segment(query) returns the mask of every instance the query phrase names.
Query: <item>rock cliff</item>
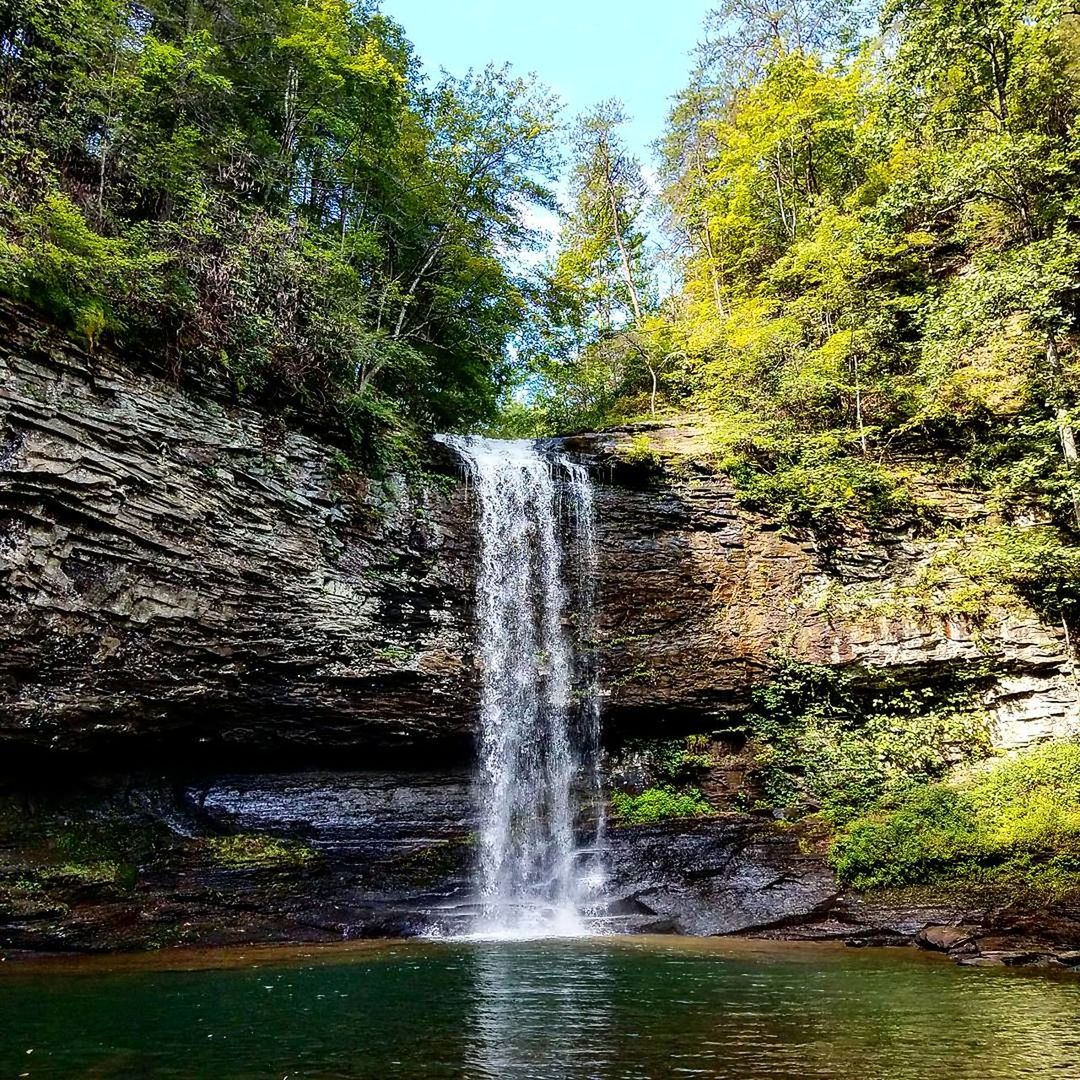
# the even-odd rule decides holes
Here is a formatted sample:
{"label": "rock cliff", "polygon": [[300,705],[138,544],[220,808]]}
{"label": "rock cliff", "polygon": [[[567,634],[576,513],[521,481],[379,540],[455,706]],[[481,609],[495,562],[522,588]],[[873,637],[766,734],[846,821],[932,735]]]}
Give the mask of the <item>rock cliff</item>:
{"label": "rock cliff", "polygon": [[371,484],[338,466],[339,451],[260,413],[186,391],[162,378],[137,373],[109,354],[89,355],[7,308],[0,344],[0,744],[8,748],[99,751],[128,749],[137,756],[207,742],[264,749],[287,744],[371,753],[388,744],[461,740],[468,733],[471,701],[465,573],[470,545],[464,492],[452,482],[412,491]]}
{"label": "rock cliff", "polygon": [[[963,527],[988,517],[974,492],[940,486],[924,493],[934,500],[939,527],[932,531],[915,520],[877,531],[852,531],[841,548],[828,547],[738,506],[734,487],[724,474],[709,466],[709,446],[694,427],[657,425],[565,440],[590,459],[601,482],[598,499],[602,550],[600,588],[601,645],[609,697],[606,713],[613,726],[655,731],[693,716],[699,721],[745,709],[752,686],[767,681],[779,655],[810,664],[847,665],[868,688],[885,679],[916,686],[930,684],[967,665],[986,671],[985,692],[998,746],[1011,747],[1078,730],[1078,683],[1065,630],[1046,625],[1029,606],[1002,598],[976,615],[954,614],[940,597],[919,603],[918,585],[933,568],[938,593],[949,593],[947,560],[963,559]],[[639,461],[643,438],[652,456]]]}
{"label": "rock cliff", "polygon": [[[0,745],[7,751],[75,751],[128,756],[135,761],[201,747],[270,753],[296,747],[314,754],[348,752],[361,759],[403,750],[465,753],[476,714],[477,681],[471,653],[470,611],[475,544],[468,495],[450,453],[433,444],[430,472],[422,484],[371,483],[346,466],[338,447],[210,391],[183,387],[105,352],[87,353],[9,305],[0,308]],[[985,666],[1000,744],[1013,745],[1069,730],[1076,724],[1077,692],[1063,633],[1015,604],[978,620],[906,610],[889,600],[935,558],[936,546],[909,527],[862,539],[831,553],[738,506],[728,478],[712,468],[693,428],[656,428],[643,433],[657,454],[643,464],[627,452],[642,431],[573,438],[564,445],[593,465],[600,525],[599,629],[608,734],[704,729],[745,708],[751,687],[766,680],[779,653],[812,662],[855,665],[870,682],[885,668],[918,685],[974,660]],[[944,490],[934,493],[957,524],[986,513],[969,493]]]}
{"label": "rock cliff", "polygon": [[[0,946],[102,948],[197,942],[318,938],[416,930],[465,897],[475,822],[465,780],[479,700],[471,612],[476,545],[471,497],[452,454],[433,443],[427,473],[411,482],[366,480],[331,441],[231,400],[209,380],[185,385],[109,352],[86,352],[17,308],[0,306]],[[725,730],[783,657],[849,667],[867,688],[887,679],[925,687],[975,663],[1001,746],[1075,730],[1078,696],[1065,633],[1013,600],[969,617],[909,602],[919,581],[986,511],[970,491],[930,490],[955,538],[937,540],[913,521],[826,548],[742,507],[693,425],[645,427],[566,439],[561,447],[589,465],[596,490],[599,556],[597,627],[606,740]],[[965,907],[875,907],[842,895],[814,846],[756,816],[728,814],[702,822],[615,829],[611,837],[611,908],[630,925],[705,933],[750,931],[906,941],[935,923],[964,921],[963,948],[1000,918]],[[1076,939],[1076,912],[1058,937]]]}

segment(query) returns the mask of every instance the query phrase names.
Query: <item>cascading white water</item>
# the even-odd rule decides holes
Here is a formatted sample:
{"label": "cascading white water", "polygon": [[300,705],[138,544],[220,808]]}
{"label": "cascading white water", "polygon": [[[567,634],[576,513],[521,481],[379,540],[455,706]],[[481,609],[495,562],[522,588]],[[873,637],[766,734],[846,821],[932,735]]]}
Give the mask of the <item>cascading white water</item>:
{"label": "cascading white water", "polygon": [[[445,436],[464,461],[479,507],[480,560],[476,585],[479,660],[482,673],[481,724],[477,792],[481,814],[478,873],[480,913],[473,932],[487,936],[564,935],[586,933],[588,909],[601,888],[603,827],[599,751],[599,713],[595,664],[586,650],[575,648],[573,629],[577,625],[579,642],[591,637],[595,561],[592,492],[587,470],[558,453],[545,454],[531,442]],[[562,545],[569,525],[572,543]]]}

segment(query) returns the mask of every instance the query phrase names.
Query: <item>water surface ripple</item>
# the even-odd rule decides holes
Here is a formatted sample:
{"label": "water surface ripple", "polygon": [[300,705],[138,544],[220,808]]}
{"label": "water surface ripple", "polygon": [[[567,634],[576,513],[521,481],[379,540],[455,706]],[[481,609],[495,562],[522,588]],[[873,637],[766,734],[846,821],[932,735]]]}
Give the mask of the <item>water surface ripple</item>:
{"label": "water surface ripple", "polygon": [[653,1080],[670,1077],[784,1080],[857,1077],[861,1080],[997,1080],[1080,1077],[1080,980],[962,969],[903,950],[857,950],[664,939],[592,939],[574,941],[406,943],[281,957],[252,950],[243,965],[221,970],[34,971],[6,966],[0,981],[0,1075],[7,1077],[308,1078],[339,1080],[428,1077],[488,1080]]}

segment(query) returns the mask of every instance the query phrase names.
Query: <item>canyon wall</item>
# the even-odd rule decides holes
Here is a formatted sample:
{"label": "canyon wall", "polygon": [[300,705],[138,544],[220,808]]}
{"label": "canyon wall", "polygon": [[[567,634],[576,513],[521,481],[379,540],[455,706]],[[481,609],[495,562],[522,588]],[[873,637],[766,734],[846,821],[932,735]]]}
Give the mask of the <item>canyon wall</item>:
{"label": "canyon wall", "polygon": [[[340,448],[203,386],[183,386],[104,351],[89,353],[7,304],[0,311],[0,743],[5,752],[71,751],[143,761],[180,752],[345,753],[361,762],[403,752],[466,755],[478,704],[470,618],[475,544],[469,496],[452,453],[433,443],[428,473],[415,482],[371,481],[349,466]],[[1017,745],[1076,728],[1077,691],[1064,632],[1012,601],[975,618],[907,610],[894,600],[936,558],[942,542],[921,538],[915,525],[855,537],[836,551],[739,507],[730,480],[708,464],[708,447],[691,425],[642,429],[566,439],[563,446],[590,465],[596,482],[600,553],[599,628],[608,736],[720,728],[747,706],[752,688],[768,680],[778,657],[851,666],[869,686],[885,677],[914,685],[931,683],[963,665],[982,664],[1000,745]],[[987,513],[969,492],[936,489],[930,495],[957,529]]]}
{"label": "canyon wall", "polygon": [[376,751],[385,744],[462,739],[470,728],[466,571],[471,544],[464,491],[453,481],[419,490],[370,483],[348,468],[339,450],[263,415],[134,371],[109,354],[89,355],[8,311],[0,343],[0,744],[17,748],[91,751],[218,744],[265,747],[299,745]]}
{"label": "canyon wall", "polygon": [[[451,918],[469,903],[476,823],[468,769],[479,701],[471,602],[477,550],[471,497],[454,455],[433,442],[426,471],[411,481],[365,478],[330,440],[240,404],[209,377],[183,383],[106,351],[87,352],[15,307],[0,303],[0,949],[95,949],[412,933]],[[976,669],[999,745],[1012,746],[1075,730],[1078,697],[1065,633],[1011,597],[965,617],[919,592],[927,570],[944,591],[966,525],[987,519],[975,494],[933,485],[925,491],[954,538],[911,521],[828,545],[743,508],[702,434],[690,424],[656,425],[561,440],[592,472],[599,528],[598,636],[607,742],[732,728],[783,659],[844,666],[864,688],[931,687]],[[775,827],[767,816],[735,813],[720,781],[717,817],[611,829],[608,898],[618,927],[705,933],[752,932],[865,941],[909,941],[928,926],[962,920],[975,933],[1028,931],[975,901],[915,904],[848,895],[838,888],[814,833]],[[1040,959],[1078,939],[1076,912],[1024,952]]]}

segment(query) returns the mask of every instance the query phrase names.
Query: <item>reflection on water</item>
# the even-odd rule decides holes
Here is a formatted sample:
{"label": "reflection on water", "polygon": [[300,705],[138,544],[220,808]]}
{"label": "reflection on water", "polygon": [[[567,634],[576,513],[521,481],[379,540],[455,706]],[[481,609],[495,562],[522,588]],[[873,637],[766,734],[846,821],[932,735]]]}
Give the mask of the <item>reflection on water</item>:
{"label": "reflection on water", "polygon": [[467,1036],[466,1075],[487,1080],[603,1076],[605,1064],[610,1058],[612,985],[609,969],[611,951],[568,942],[554,954],[549,943],[535,942],[508,948],[505,943],[479,943],[472,957],[473,993],[471,1029]]}
{"label": "reflection on water", "polygon": [[487,1080],[656,1080],[673,1077],[773,1080],[861,1078],[868,1080],[1053,1080],[1080,1076],[1080,980],[961,969],[902,950],[848,950],[675,939],[623,939],[492,943],[410,943],[280,956],[253,953],[259,962],[221,970],[88,973],[77,968],[33,975],[6,963],[0,973],[0,1077],[180,1078],[373,1080],[425,1078]]}

